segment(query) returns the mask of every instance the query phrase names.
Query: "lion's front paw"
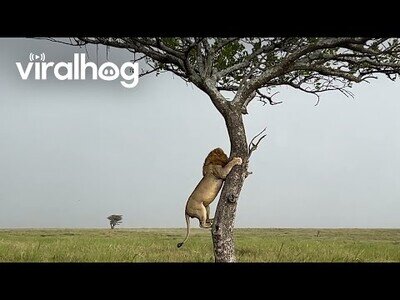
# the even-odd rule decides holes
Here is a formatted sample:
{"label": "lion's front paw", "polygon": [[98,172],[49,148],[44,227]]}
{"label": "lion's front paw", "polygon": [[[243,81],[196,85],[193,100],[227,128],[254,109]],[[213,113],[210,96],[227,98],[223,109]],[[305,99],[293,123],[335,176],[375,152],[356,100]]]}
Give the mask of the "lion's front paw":
{"label": "lion's front paw", "polygon": [[234,161],[236,165],[241,165],[242,163],[242,159],[240,157],[236,157],[232,159],[234,160],[232,161]]}

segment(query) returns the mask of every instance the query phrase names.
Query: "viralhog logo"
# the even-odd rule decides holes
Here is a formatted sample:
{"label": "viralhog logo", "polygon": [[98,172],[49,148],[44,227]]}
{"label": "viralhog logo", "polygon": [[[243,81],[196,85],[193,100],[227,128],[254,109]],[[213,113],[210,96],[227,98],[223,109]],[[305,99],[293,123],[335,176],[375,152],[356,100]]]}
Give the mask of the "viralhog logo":
{"label": "viralhog logo", "polygon": [[26,80],[28,79],[31,73],[32,69],[34,69],[34,80],[47,80],[49,70],[59,80],[86,80],[86,73],[88,69],[91,74],[91,80],[100,80],[111,81],[116,80],[121,77],[124,79],[120,81],[121,85],[126,88],[133,88],[138,84],[139,78],[139,70],[138,63],[126,62],[119,67],[115,64],[111,62],[106,62],[98,67],[94,62],[86,62],[86,57],[85,53],[74,53],[74,57],[72,62],[45,62],[45,53],[38,55],[30,53],[29,58],[30,61],[24,69],[21,62],[15,62],[20,75],[21,79]]}

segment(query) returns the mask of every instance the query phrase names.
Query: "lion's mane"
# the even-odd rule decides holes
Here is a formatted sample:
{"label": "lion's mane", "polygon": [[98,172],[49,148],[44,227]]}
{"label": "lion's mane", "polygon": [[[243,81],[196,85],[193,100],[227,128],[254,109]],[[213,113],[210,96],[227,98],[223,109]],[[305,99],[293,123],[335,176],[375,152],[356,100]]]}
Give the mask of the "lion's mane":
{"label": "lion's mane", "polygon": [[221,165],[223,168],[228,162],[228,158],[227,156],[221,148],[216,148],[210,152],[206,158],[204,163],[203,168],[206,166],[211,164],[216,165]]}

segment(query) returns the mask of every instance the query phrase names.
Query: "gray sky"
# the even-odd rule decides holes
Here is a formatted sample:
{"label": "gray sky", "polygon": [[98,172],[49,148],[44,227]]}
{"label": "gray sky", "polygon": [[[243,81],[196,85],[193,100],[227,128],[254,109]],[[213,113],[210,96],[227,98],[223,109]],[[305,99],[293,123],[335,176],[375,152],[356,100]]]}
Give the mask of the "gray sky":
{"label": "gray sky", "polygon": [[[86,50],[40,40],[24,39],[0,39],[0,227],[106,227],[108,214],[119,213],[125,215],[121,227],[184,227],[184,204],[200,178],[203,160],[210,150],[219,146],[229,153],[229,142],[223,120],[204,93],[168,74],[142,78],[134,89],[123,88],[118,81],[59,81],[52,78],[46,81],[21,80],[15,64],[19,60],[25,67],[30,53],[46,53],[46,61],[71,61],[74,54]],[[283,88],[278,96],[285,103],[274,106],[263,106],[258,102],[251,103],[245,120],[248,136],[252,136],[267,124],[269,134],[252,158],[250,168],[253,173],[245,183],[238,206],[236,227],[400,227],[400,137],[398,133],[400,128],[400,84],[382,78],[369,84],[357,85],[352,91],[355,95],[355,99],[347,98],[339,93],[324,94],[319,105],[315,107],[315,97]],[[132,54],[124,50],[111,49],[109,60],[119,65],[132,58]],[[99,64],[105,61],[105,48],[99,48]],[[95,47],[88,48],[90,60],[96,61]],[[217,200],[212,205],[213,216]]]}

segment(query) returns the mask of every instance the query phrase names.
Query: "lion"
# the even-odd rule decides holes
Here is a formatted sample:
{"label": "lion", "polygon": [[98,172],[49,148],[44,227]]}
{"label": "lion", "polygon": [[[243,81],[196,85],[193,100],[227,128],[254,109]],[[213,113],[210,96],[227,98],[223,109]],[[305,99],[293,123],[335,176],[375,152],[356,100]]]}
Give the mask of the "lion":
{"label": "lion", "polygon": [[190,218],[198,218],[200,228],[211,228],[213,220],[209,218],[210,210],[209,205],[213,202],[220,190],[223,184],[223,182],[234,166],[242,164],[242,159],[239,157],[234,157],[230,162],[227,156],[221,148],[216,148],[208,154],[203,165],[203,177],[198,184],[186,202],[185,211],[185,216],[187,228],[186,236],[183,242],[177,244],[178,249],[185,243],[189,236],[190,230]]}

